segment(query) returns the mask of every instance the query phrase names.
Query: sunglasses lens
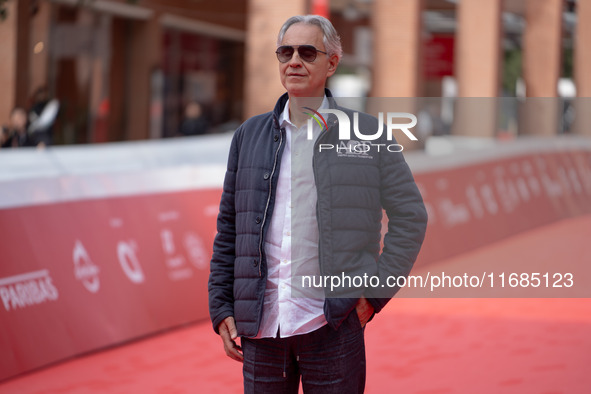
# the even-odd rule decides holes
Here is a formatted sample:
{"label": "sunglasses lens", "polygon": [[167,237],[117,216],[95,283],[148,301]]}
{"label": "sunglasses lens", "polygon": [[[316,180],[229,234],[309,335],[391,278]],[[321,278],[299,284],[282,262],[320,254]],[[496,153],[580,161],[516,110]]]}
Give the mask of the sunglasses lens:
{"label": "sunglasses lens", "polygon": [[303,45],[298,48],[299,57],[300,56],[304,61],[308,62],[312,62],[316,59],[317,55],[317,50],[313,46]]}
{"label": "sunglasses lens", "polygon": [[292,58],[294,52],[294,48],[290,46],[280,46],[277,50],[277,56],[279,61],[283,63],[287,62],[288,61]]}
{"label": "sunglasses lens", "polygon": [[[300,58],[306,62],[312,62],[316,59],[318,51],[314,46],[308,45],[302,45],[296,48],[300,57]],[[295,51],[295,48],[291,46],[279,46],[276,52],[277,57],[280,62],[285,63],[289,61],[292,57]]]}

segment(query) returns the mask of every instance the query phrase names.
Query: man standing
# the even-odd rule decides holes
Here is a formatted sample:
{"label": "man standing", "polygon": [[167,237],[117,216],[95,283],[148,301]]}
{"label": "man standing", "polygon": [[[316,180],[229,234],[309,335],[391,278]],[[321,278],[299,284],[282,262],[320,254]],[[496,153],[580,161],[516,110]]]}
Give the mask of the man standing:
{"label": "man standing", "polygon": [[[244,390],[248,393],[298,393],[300,377],[305,393],[362,393],[365,385],[364,326],[382,308],[398,289],[383,287],[388,276],[408,276],[423,241],[427,217],[419,191],[401,153],[380,150],[361,156],[335,150],[323,151],[318,146],[339,146],[336,116],[328,116],[324,127],[307,122],[311,114],[337,108],[329,90],[325,89],[326,79],[335,73],[342,54],[340,39],[332,24],[322,16],[308,15],[289,18],[280,30],[276,51],[281,81],[287,92],[278,101],[273,111],[249,119],[236,131],[231,146],[221,202],[209,282],[209,307],[214,330],[221,335],[226,355],[243,363]],[[300,278],[358,277],[373,276],[381,282],[376,288],[347,285],[320,290],[301,286]],[[380,252],[382,209],[389,219],[383,248]],[[358,113],[360,126],[378,127],[377,119]],[[240,335],[241,347],[234,342]]]}
{"label": "man standing", "polygon": [[27,129],[28,123],[26,111],[20,107],[16,107],[11,111],[10,118],[10,122],[8,126],[0,130],[0,147],[4,148],[17,147],[31,147],[37,145],[33,137],[29,134]]}

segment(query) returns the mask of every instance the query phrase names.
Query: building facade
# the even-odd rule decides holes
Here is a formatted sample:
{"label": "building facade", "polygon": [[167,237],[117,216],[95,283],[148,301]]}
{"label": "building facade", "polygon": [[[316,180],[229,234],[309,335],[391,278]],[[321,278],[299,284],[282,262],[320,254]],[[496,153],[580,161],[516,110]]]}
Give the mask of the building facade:
{"label": "building facade", "polygon": [[[4,60],[0,64],[0,84],[5,88],[0,100],[0,122],[5,123],[13,106],[31,107],[36,91],[45,86],[49,96],[60,100],[60,110],[53,137],[56,143],[88,143],[178,136],[187,103],[199,102],[211,132],[230,130],[249,116],[270,110],[283,89],[277,76],[278,68],[274,53],[276,35],[282,23],[292,14],[318,13],[329,17],[342,36],[345,52],[338,74],[332,77],[331,87],[342,95],[384,97],[485,97],[514,96],[555,98],[561,96],[590,97],[591,89],[591,47],[585,43],[591,36],[591,0],[297,0],[286,2],[267,0],[219,0],[215,1],[165,0],[7,0],[0,5],[6,16],[0,23],[0,51]],[[496,116],[498,103],[491,99],[480,106],[478,119],[471,119],[474,101],[462,100],[455,105],[457,124],[449,132],[462,135],[493,137],[499,128]],[[518,133],[550,135],[557,132],[554,126],[562,115],[553,100],[541,101],[520,111],[523,126]],[[590,133],[589,127],[572,127],[573,132]],[[576,103],[585,108],[586,99]],[[482,115],[491,117],[483,122]]]}

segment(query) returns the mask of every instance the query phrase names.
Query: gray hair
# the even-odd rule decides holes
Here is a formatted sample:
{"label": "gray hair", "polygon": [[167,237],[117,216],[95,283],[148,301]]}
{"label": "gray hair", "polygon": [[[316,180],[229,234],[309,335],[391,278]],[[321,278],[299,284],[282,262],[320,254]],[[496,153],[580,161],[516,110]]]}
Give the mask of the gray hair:
{"label": "gray hair", "polygon": [[298,23],[302,23],[319,27],[323,34],[323,42],[327,51],[329,56],[334,55],[338,55],[339,62],[342,57],[342,49],[340,37],[331,22],[327,19],[318,15],[298,15],[290,18],[284,23],[278,35],[277,46],[280,46],[287,31],[291,26]]}

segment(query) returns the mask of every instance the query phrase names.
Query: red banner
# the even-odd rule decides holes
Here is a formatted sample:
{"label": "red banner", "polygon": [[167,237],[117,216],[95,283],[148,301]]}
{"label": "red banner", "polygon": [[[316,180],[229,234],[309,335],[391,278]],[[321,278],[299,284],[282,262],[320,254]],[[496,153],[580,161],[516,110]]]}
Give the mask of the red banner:
{"label": "red banner", "polygon": [[194,191],[74,202],[0,210],[0,232],[3,238],[0,244],[0,297],[2,304],[0,308],[0,380],[55,361],[122,342],[207,317],[207,279],[220,192],[216,190]]}
{"label": "red banner", "polygon": [[453,35],[433,35],[424,41],[423,56],[423,75],[425,79],[440,79],[445,76],[452,76],[454,73],[454,51],[455,39]]}
{"label": "red banner", "polygon": [[415,177],[424,199],[429,215],[428,230],[417,264],[424,264],[462,253],[524,231],[565,218],[591,213],[591,152],[584,150],[564,151],[528,154],[441,170],[426,171]]}

